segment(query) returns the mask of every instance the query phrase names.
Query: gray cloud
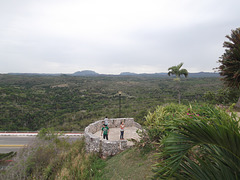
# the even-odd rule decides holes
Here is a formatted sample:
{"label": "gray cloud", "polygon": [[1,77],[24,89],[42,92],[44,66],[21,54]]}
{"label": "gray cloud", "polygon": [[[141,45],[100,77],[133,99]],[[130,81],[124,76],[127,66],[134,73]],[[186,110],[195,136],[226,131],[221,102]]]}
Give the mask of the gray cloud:
{"label": "gray cloud", "polygon": [[210,71],[219,64],[215,63],[224,51],[222,44],[226,40],[225,36],[231,33],[231,29],[239,28],[240,14],[238,9],[240,2],[236,0],[225,1],[223,0],[208,0],[196,1],[184,0],[180,2],[178,0],[162,1],[156,1],[138,0],[116,2],[108,0],[96,1],[83,1],[69,0],[71,1],[56,0],[50,1],[10,0],[0,2],[0,64],[0,73],[17,72],[71,73],[80,70],[89,69],[94,70],[100,73],[110,73],[117,74],[124,71],[137,72],[166,72],[169,67],[184,61],[184,67],[193,72],[204,71]]}

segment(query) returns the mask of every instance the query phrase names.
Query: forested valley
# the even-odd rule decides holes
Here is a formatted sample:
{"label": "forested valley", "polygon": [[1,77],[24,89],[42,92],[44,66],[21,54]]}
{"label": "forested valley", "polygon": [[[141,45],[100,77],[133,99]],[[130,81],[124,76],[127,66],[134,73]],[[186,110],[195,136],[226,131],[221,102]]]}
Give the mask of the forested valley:
{"label": "forested valley", "polygon": [[[142,123],[149,110],[153,111],[157,105],[161,105],[172,102],[177,102],[177,94],[176,85],[172,77],[130,76],[107,76],[85,77],[76,77],[64,75],[58,76],[38,76],[10,75],[2,74],[0,77],[0,131],[35,131],[44,128],[54,127],[55,130],[68,131],[82,131],[89,123],[107,116],[110,118],[120,117],[133,117],[137,122]],[[182,104],[189,104],[189,102],[194,102],[223,103],[225,104],[237,101],[238,90],[223,89],[223,85],[219,78],[215,77],[191,77],[181,80],[180,88]],[[121,95],[118,94],[121,90]]]}
{"label": "forested valley", "polygon": [[[155,179],[179,176],[189,179],[200,174],[193,171],[197,161],[203,157],[210,159],[206,162],[218,162],[218,156],[213,156],[216,152],[210,154],[207,150],[213,146],[208,144],[209,134],[213,135],[213,143],[218,142],[221,147],[232,148],[239,152],[235,145],[228,146],[228,142],[235,142],[226,138],[239,134],[238,122],[235,113],[229,114],[234,104],[238,100],[239,90],[231,88],[225,88],[219,77],[194,77],[182,78],[179,82],[174,81],[174,77],[162,76],[157,77],[149,76],[97,76],[91,77],[63,75],[59,76],[23,75],[6,75],[0,75],[0,131],[40,131],[36,139],[29,145],[17,153],[12,152],[5,154],[1,154],[1,165],[4,166],[5,160],[13,159],[14,163],[10,163],[7,168],[0,171],[0,179],[110,179],[114,178],[119,179]],[[106,115],[110,118],[123,117],[132,117],[144,127],[145,133],[140,134],[141,140],[133,147],[107,159],[102,159],[99,153],[87,153],[86,151],[84,139],[80,138],[73,141],[67,138],[61,138],[54,132],[63,131],[82,131],[90,123],[104,118]],[[209,165],[209,171],[205,170],[206,165],[201,159],[198,170],[206,178],[205,174],[214,169]],[[223,174],[227,171],[216,172],[221,177],[235,175],[236,171],[233,167],[228,174]],[[192,165],[185,172],[182,168],[187,164]],[[224,153],[215,146],[210,150]],[[170,132],[175,132],[176,139],[173,140]],[[224,163],[231,157],[223,155]],[[174,164],[169,157],[173,157],[178,160]],[[179,92],[181,96],[181,104],[178,104]],[[187,133],[188,137],[181,138],[183,133]],[[222,135],[221,133],[229,132],[231,135]],[[182,146],[186,150],[186,154],[182,153]],[[204,140],[199,142],[199,137]],[[234,155],[233,158],[232,162],[236,159]],[[215,133],[207,132],[210,130]],[[216,107],[218,103],[220,108]],[[221,140],[224,136],[226,139]],[[165,150],[170,148],[170,151]]]}

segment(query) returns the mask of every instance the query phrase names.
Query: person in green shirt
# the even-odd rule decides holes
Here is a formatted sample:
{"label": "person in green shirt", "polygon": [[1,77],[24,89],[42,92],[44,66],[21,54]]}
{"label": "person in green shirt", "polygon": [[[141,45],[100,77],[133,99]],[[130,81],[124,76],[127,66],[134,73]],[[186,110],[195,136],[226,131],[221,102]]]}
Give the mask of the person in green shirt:
{"label": "person in green shirt", "polygon": [[102,128],[101,137],[103,134],[103,139],[105,139],[105,137],[107,141],[108,140],[109,128],[108,126],[104,124]]}

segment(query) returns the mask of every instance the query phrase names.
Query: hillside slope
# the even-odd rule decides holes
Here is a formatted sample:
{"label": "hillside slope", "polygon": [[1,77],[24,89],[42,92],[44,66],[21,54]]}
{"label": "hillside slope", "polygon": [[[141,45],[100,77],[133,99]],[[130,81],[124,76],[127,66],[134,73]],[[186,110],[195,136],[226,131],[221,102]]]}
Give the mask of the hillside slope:
{"label": "hillside slope", "polygon": [[138,148],[133,148],[125,151],[113,157],[112,157],[106,161],[106,166],[103,170],[103,175],[102,179],[116,180],[121,179],[141,180],[150,179],[153,175],[152,169],[152,165],[155,164],[154,161],[153,155],[150,153],[144,155],[140,153],[140,152]]}

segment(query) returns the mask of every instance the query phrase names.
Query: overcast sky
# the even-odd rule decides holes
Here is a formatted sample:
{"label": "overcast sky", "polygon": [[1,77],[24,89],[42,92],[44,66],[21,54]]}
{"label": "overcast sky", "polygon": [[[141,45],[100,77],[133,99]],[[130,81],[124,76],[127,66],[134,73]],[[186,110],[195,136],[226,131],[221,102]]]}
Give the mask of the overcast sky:
{"label": "overcast sky", "polygon": [[98,73],[115,74],[122,72],[150,73],[167,72],[169,67],[184,62],[183,68],[189,69],[189,72],[198,72],[202,71],[213,72],[212,69],[218,66],[217,61],[224,51],[223,42],[227,40],[225,36],[231,34],[231,30],[240,27],[240,0],[234,0],[117,0],[0,0],[0,73],[8,73],[13,72],[24,73],[71,73],[83,70],[93,70]]}

